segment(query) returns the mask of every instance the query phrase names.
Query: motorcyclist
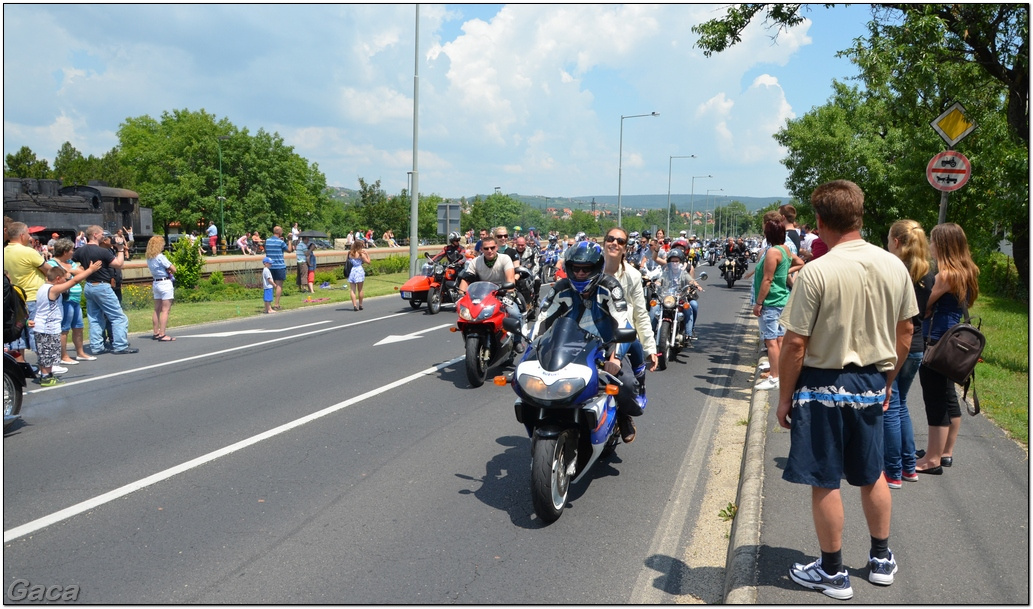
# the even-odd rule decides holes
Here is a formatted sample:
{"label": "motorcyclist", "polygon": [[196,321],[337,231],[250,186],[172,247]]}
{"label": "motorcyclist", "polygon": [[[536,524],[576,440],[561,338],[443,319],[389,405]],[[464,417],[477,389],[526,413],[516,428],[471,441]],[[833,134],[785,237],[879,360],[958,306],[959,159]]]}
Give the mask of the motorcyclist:
{"label": "motorcyclist", "polygon": [[[668,262],[661,275],[662,290],[666,290],[672,285],[676,285],[678,295],[685,294],[690,306],[689,314],[682,316],[682,321],[680,332],[683,336],[689,336],[695,338],[694,326],[698,315],[698,301],[694,299],[688,299],[689,290],[703,291],[702,287],[692,277],[684,263],[686,257],[684,251],[680,248],[673,248],[668,254]],[[660,321],[662,304],[658,303],[650,310],[655,332]]]}
{"label": "motorcyclist", "polygon": [[[498,243],[494,237],[489,236],[482,239],[481,255],[473,259],[460,276],[459,290],[465,293],[470,283],[477,281],[488,281],[500,286],[505,283],[514,283],[515,279],[514,265],[510,257],[498,252]],[[500,297],[506,309],[507,316],[517,319],[524,329],[523,313],[514,299],[507,295]]]}
{"label": "motorcyclist", "polygon": [[647,401],[645,392],[646,360],[649,360],[649,370],[655,370],[658,363],[656,344],[643,289],[642,275],[626,260],[627,247],[633,245],[629,235],[620,227],[615,227],[608,230],[604,240],[604,273],[614,276],[621,282],[629,309],[629,318],[638,335],[638,339],[630,345],[628,354],[638,387],[638,400],[640,407],[644,410]]}
{"label": "motorcyclist", "polygon": [[[603,273],[604,261],[602,248],[592,241],[581,241],[568,248],[564,254],[563,264],[567,277],[556,282],[554,288],[543,301],[539,318],[534,327],[531,337],[540,336],[549,330],[557,319],[564,316],[576,321],[580,327],[608,342],[614,339],[616,330],[620,328],[632,328],[628,315],[628,307],[622,284],[617,278]],[[635,428],[631,417],[642,415],[642,410],[635,398],[637,392],[629,383],[624,386],[632,391],[622,391],[617,395],[618,421],[622,438],[627,444],[635,439]],[[613,355],[604,364],[604,369],[613,376],[621,372],[621,362],[631,346],[624,343],[617,343]]]}
{"label": "motorcyclist", "polygon": [[522,281],[518,281],[518,289],[528,307],[528,311],[533,311],[534,300],[533,295],[539,292],[541,281],[538,265],[538,255],[534,248],[529,248],[525,237],[521,236],[515,239],[514,247],[508,253],[513,260],[515,266],[522,267],[528,270],[530,275]]}
{"label": "motorcyclist", "polygon": [[449,235],[448,239],[449,243],[445,246],[441,252],[432,258],[433,262],[438,262],[443,258],[447,258],[449,265],[464,259],[466,251],[464,247],[460,245],[461,237],[458,232],[453,231]]}

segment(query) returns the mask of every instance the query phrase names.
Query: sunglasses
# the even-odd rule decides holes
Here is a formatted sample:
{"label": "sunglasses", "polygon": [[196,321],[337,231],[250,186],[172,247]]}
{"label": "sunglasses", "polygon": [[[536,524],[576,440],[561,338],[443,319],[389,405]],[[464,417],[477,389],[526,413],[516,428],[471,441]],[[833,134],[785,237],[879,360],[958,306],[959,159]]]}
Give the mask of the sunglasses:
{"label": "sunglasses", "polygon": [[571,273],[574,274],[582,275],[590,273],[592,270],[592,266],[571,266]]}
{"label": "sunglasses", "polygon": [[504,239],[508,238],[508,234],[499,234],[495,236],[498,238]]}
{"label": "sunglasses", "polygon": [[618,245],[623,246],[627,243],[627,240],[623,238],[617,237],[613,235],[607,235],[605,238],[605,242],[608,243],[616,242]]}
{"label": "sunglasses", "polygon": [[497,249],[497,246],[493,246],[489,247],[485,246],[482,246],[482,251],[493,251]]}

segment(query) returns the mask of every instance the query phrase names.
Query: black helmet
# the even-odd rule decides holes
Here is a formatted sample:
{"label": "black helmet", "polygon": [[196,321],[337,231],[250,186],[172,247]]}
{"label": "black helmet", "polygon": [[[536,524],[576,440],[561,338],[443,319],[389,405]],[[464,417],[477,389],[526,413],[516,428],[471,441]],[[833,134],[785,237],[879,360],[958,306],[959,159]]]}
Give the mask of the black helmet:
{"label": "black helmet", "polygon": [[[596,243],[589,241],[579,241],[565,251],[563,267],[568,279],[578,292],[583,293],[594,284],[601,275],[604,264],[603,252],[601,247]],[[574,265],[580,266],[591,265],[591,272],[584,280],[575,280],[573,270]]]}
{"label": "black helmet", "polygon": [[647,239],[651,239],[652,237],[652,232],[648,230],[644,230],[646,231],[643,231],[641,236]]}
{"label": "black helmet", "polygon": [[449,234],[448,241],[451,242],[456,242],[460,241],[461,237],[459,233],[454,231]]}
{"label": "black helmet", "polygon": [[672,258],[676,258],[680,261],[685,261],[685,256],[684,252],[681,248],[675,247],[670,250],[667,254],[667,259],[669,262]]}

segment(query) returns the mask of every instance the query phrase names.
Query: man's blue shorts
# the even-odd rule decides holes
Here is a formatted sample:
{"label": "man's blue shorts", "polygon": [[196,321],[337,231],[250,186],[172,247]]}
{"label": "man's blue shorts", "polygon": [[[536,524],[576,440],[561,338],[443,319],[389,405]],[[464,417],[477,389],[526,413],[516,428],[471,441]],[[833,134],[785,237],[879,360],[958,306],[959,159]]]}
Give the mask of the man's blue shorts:
{"label": "man's blue shorts", "polygon": [[274,268],[270,268],[271,275],[274,281],[284,281],[286,278],[286,268],[278,269]]}
{"label": "man's blue shorts", "polygon": [[791,443],[789,455],[782,477],[786,481],[837,490],[844,476],[851,486],[865,486],[875,483],[883,472],[884,433],[883,426],[883,403],[885,399],[886,377],[873,366],[860,367],[850,365],[839,371],[804,367],[795,388],[791,413]]}

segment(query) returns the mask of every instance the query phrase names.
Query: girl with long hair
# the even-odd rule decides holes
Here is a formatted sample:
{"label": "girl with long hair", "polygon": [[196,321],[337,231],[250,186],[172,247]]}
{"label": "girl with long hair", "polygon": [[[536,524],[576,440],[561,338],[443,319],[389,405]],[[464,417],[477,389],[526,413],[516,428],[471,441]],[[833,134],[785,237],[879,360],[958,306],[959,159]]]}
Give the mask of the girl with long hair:
{"label": "girl with long hair", "polygon": [[[930,234],[930,249],[937,268],[934,283],[924,311],[929,344],[935,344],[947,330],[962,319],[963,303],[970,307],[977,300],[979,268],[973,262],[964,230],[957,223],[946,223],[934,227]],[[927,450],[918,455],[917,469],[918,473],[943,474],[943,468],[953,465],[953,450],[960,429],[961,413],[954,383],[944,375],[934,371],[923,365],[919,371],[929,429]]]}
{"label": "girl with long hair", "polygon": [[170,342],[176,339],[165,334],[170,310],[174,296],[174,288],[172,277],[176,271],[174,266],[163,253],[166,239],[158,234],[149,239],[146,249],[146,261],[153,278],[152,291],[154,302],[154,309],[152,315],[152,321],[153,339],[162,342]]}
{"label": "girl with long hair", "polygon": [[353,310],[357,311],[363,309],[365,271],[362,265],[370,263],[369,255],[365,250],[365,242],[360,239],[356,239],[352,244],[348,256],[348,263],[347,267],[349,270],[348,279]]}
{"label": "girl with long hair", "polygon": [[934,274],[931,270],[929,247],[925,232],[918,222],[906,219],[895,222],[890,228],[887,249],[902,260],[912,280],[920,313],[912,321],[914,330],[908,356],[901,366],[893,383],[889,407],[883,416],[884,434],[884,471],[890,488],[900,488],[902,481],[917,481],[915,443],[912,423],[907,403],[908,393],[920,366],[924,349],[924,340],[922,330],[922,313],[927,305],[934,281]]}

